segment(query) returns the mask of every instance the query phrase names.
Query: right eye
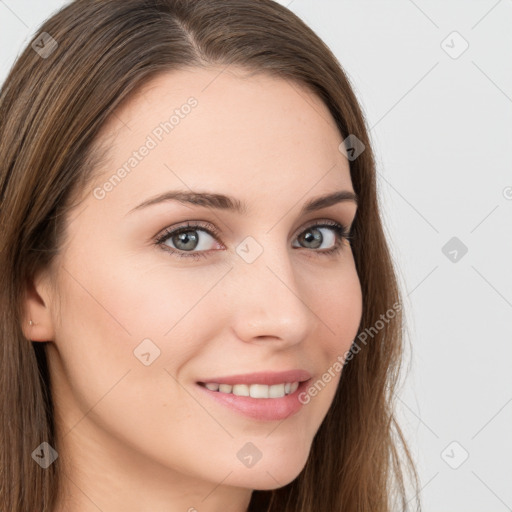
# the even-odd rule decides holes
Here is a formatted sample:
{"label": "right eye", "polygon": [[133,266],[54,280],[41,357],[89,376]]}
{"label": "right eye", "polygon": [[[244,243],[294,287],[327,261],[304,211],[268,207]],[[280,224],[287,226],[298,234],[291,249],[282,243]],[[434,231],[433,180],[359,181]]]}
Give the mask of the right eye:
{"label": "right eye", "polygon": [[[188,223],[174,228],[168,228],[156,238],[155,243],[162,246],[164,250],[178,257],[190,257],[194,258],[201,257],[207,257],[204,253],[208,251],[208,246],[212,243],[208,241],[208,237],[216,241],[218,235],[217,231],[208,224],[198,223],[196,224]],[[171,241],[172,246],[167,245],[167,241]]]}

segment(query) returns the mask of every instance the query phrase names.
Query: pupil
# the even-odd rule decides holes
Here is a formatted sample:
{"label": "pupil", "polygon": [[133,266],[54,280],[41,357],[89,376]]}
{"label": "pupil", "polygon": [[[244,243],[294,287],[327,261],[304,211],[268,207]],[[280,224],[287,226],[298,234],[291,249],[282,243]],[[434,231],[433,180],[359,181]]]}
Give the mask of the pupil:
{"label": "pupil", "polygon": [[316,229],[313,229],[305,233],[304,238],[307,243],[314,242],[316,241],[320,243],[314,245],[315,248],[320,246],[322,241],[322,235],[320,231]]}
{"label": "pupil", "polygon": [[[187,232],[178,234],[177,236],[179,244],[174,244],[178,246],[178,245],[184,242],[185,246],[183,249],[194,249],[195,247],[195,243],[198,239],[197,235],[192,235],[192,236],[188,233],[194,233],[191,231]],[[192,242],[192,244],[189,243]]]}

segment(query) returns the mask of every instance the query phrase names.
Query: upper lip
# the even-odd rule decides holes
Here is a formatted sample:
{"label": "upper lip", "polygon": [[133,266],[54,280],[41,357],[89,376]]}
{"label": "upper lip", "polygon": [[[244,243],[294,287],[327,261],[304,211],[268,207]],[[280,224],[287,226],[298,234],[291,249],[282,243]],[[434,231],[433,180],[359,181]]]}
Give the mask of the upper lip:
{"label": "upper lip", "polygon": [[295,369],[281,372],[263,372],[243,374],[221,377],[214,377],[198,381],[200,383],[213,383],[233,385],[238,384],[264,384],[269,385],[307,381],[311,378],[311,374],[307,371],[302,369]]}

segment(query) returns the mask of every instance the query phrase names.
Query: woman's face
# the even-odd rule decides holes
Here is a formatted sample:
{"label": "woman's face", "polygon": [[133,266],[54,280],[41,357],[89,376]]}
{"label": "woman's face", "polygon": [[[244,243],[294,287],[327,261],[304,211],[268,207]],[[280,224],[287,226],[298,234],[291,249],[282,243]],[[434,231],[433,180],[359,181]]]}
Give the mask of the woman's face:
{"label": "woman's face", "polygon": [[[58,296],[48,299],[51,322],[35,318],[40,330],[51,324],[48,348],[57,415],[62,431],[61,451],[74,455],[77,481],[101,504],[120,478],[133,483],[127,493],[157,493],[174,481],[190,497],[213,500],[226,488],[277,489],[293,480],[304,467],[313,439],[332,402],[341,373],[332,369],[355,339],[362,312],[362,294],[350,246],[331,225],[352,226],[357,204],[349,199],[306,212],[300,210],[313,199],[341,191],[353,192],[347,159],[339,149],[342,138],[325,104],[305,89],[279,78],[211,68],[193,69],[161,75],[117,111],[100,135],[109,146],[109,157],[83,202],[68,218],[68,237],[58,260]],[[312,379],[288,398],[239,398],[229,395],[234,407],[197,382],[215,383],[217,377],[303,369]],[[244,210],[229,208],[227,199],[187,201],[170,199],[141,205],[171,191],[217,194],[229,197]],[[330,372],[330,380],[303,406],[297,396]],[[104,481],[102,494],[90,483],[92,478]],[[161,234],[189,225],[181,234]],[[296,380],[293,376],[277,377],[278,383]],[[249,377],[245,383],[262,384],[259,378]],[[283,389],[278,385],[270,390],[278,395]],[[254,386],[253,394],[268,388]]]}

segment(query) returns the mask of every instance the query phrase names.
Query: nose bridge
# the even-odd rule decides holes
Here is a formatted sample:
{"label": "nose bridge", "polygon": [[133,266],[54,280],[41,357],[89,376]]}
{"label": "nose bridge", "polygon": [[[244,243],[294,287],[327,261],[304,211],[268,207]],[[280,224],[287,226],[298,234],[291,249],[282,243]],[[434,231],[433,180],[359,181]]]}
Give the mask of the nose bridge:
{"label": "nose bridge", "polygon": [[[296,343],[305,337],[311,328],[314,316],[307,306],[307,298],[302,297],[301,290],[296,279],[297,274],[290,259],[290,254],[286,247],[274,244],[269,248],[267,243],[261,253],[255,260],[249,263],[242,257],[236,262],[234,276],[237,281],[236,287],[238,291],[234,313],[234,328],[241,339],[248,341],[261,337],[278,338],[287,343]],[[273,237],[269,235],[267,242]]]}

